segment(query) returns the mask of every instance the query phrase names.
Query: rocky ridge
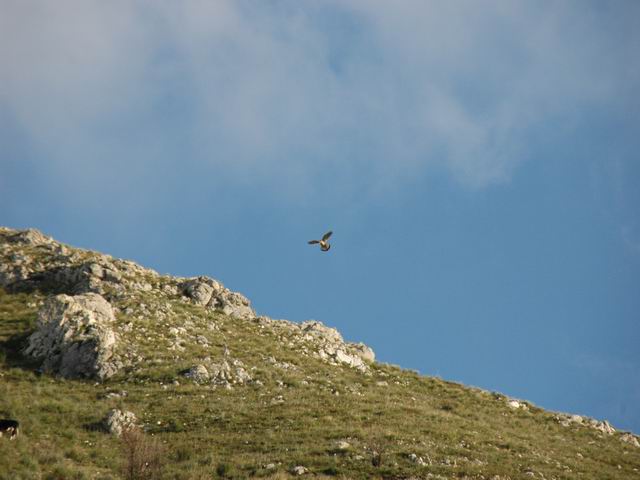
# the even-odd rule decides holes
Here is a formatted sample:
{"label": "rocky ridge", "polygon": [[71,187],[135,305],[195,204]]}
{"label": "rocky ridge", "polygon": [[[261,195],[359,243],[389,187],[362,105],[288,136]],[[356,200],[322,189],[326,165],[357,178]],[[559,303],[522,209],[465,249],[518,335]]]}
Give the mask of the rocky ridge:
{"label": "rocky ridge", "polygon": [[[20,230],[0,228],[0,286],[9,292],[38,292],[43,296],[34,333],[29,338],[24,353],[42,361],[42,370],[68,378],[90,378],[105,380],[123,371],[139,371],[155,361],[162,362],[150,346],[150,338],[154,339],[156,350],[173,353],[176,360],[194,345],[203,353],[193,360],[199,361],[181,375],[196,383],[223,386],[257,384],[250,372],[257,365],[245,366],[240,359],[229,358],[224,334],[218,332],[223,321],[248,321],[256,324],[261,331],[275,336],[287,347],[331,365],[344,365],[366,374],[375,358],[373,350],[363,344],[345,342],[339,332],[316,321],[298,323],[256,315],[246,297],[225,287],[220,281],[204,276],[185,278],[163,275],[132,262],[62,244],[34,229]],[[196,308],[177,316],[176,311],[186,303]],[[217,348],[211,348],[213,344],[223,347],[222,356]]]}

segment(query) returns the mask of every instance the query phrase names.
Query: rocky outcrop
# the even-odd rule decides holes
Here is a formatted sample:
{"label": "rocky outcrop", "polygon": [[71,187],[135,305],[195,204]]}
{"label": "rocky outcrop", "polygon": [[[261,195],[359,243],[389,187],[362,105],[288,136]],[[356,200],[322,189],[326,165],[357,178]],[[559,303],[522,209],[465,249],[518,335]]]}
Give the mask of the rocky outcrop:
{"label": "rocky outcrop", "polygon": [[194,303],[210,309],[220,311],[227,315],[248,319],[255,317],[255,312],[250,306],[249,300],[241,294],[231,291],[215,280],[205,276],[199,276],[182,281],[179,285],[180,291]]}
{"label": "rocky outcrop", "polygon": [[8,229],[2,229],[8,232],[7,239],[9,243],[18,243],[33,246],[45,244],[50,244],[54,242],[52,238],[45,235],[36,229],[29,229],[12,231]]}
{"label": "rocky outcrop", "polygon": [[[12,292],[41,290],[46,293],[60,293],[75,294],[91,292],[104,293],[102,282],[120,283],[122,276],[115,265],[116,261],[105,255],[82,255],[78,249],[71,249],[34,230],[13,231],[8,229],[0,229],[0,268],[0,286]],[[89,256],[94,257],[89,262],[85,259]]]}
{"label": "rocky outcrop", "polygon": [[224,314],[245,319],[255,318],[255,313],[247,298],[226,288],[219,282],[208,277],[180,278],[161,276],[156,272],[142,267],[131,261],[115,259],[107,255],[68,247],[55,241],[36,230],[16,230],[0,227],[0,286],[11,292],[24,292],[39,291],[49,294],[65,294],[74,295],[91,292],[100,294],[108,299],[129,295],[133,292],[146,292],[168,296],[181,295],[187,298],[193,303]]}
{"label": "rocky outcrop", "polygon": [[122,276],[117,270],[115,266],[106,262],[100,263],[93,261],[83,263],[79,265],[65,266],[49,270],[31,278],[33,280],[39,281],[47,290],[62,292],[73,294],[78,294],[91,292],[103,294],[105,291],[103,282],[109,282],[117,285],[121,280]]}
{"label": "rocky outcrop", "polygon": [[640,443],[637,436],[634,435],[630,433],[625,433],[620,436],[620,440],[623,442],[627,443],[635,447],[640,448]]}
{"label": "rocky outcrop", "polygon": [[345,342],[340,334],[336,329],[326,326],[320,322],[313,320],[304,322],[299,326],[301,333],[303,339],[310,342],[316,346],[316,356],[331,363],[339,363],[363,371],[367,371],[367,364],[375,361],[375,354],[371,348],[361,343],[356,344]]}
{"label": "rocky outcrop", "polygon": [[564,427],[575,427],[580,426],[596,430],[607,436],[618,435],[621,442],[640,448],[640,444],[639,437],[629,432],[619,432],[606,420],[601,421],[591,418],[585,417],[580,415],[560,413],[555,415],[554,418],[558,423]]}
{"label": "rocky outcrop", "polygon": [[92,293],[73,296],[61,294],[49,298],[38,313],[37,330],[29,337],[25,354],[43,361],[42,367],[45,371],[61,375],[66,378],[96,378],[102,380],[114,375],[122,365],[115,356],[116,336],[112,328],[115,318],[111,305],[100,295]]}
{"label": "rocky outcrop", "polygon": [[272,319],[266,316],[259,316],[254,319],[261,329],[274,332],[287,347],[298,350],[304,355],[310,355],[332,365],[345,365],[356,369],[364,373],[369,372],[369,364],[375,362],[375,355],[373,349],[362,343],[345,342],[342,336],[335,328],[329,327],[316,320],[309,320],[301,323],[297,323],[286,320],[280,320]]}

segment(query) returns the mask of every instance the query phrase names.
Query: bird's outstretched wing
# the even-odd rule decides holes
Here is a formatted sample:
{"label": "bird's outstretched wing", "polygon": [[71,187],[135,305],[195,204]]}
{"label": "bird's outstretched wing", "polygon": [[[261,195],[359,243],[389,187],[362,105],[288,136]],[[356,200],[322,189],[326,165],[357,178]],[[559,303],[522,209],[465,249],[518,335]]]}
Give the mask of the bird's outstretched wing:
{"label": "bird's outstretched wing", "polygon": [[312,240],[307,242],[309,243],[307,244],[317,244],[320,242],[317,240]]}
{"label": "bird's outstretched wing", "polygon": [[323,235],[322,240],[324,241],[328,240],[331,236],[332,235],[332,231],[329,231]]}

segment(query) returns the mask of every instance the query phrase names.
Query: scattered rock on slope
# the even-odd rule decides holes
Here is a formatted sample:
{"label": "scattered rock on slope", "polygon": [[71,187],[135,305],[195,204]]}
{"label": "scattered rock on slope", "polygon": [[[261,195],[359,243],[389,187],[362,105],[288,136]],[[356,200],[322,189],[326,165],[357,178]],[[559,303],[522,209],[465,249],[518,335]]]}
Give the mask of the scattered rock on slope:
{"label": "scattered rock on slope", "polygon": [[554,417],[563,427],[568,427],[572,425],[580,425],[597,430],[604,434],[611,435],[617,431],[611,426],[607,420],[600,421],[574,414],[573,415],[567,414],[558,414]]}
{"label": "scattered rock on slope", "polygon": [[210,375],[207,369],[204,365],[200,364],[192,367],[184,373],[184,376],[189,379],[198,384],[207,383],[210,379]]}
{"label": "scattered rock on slope", "polygon": [[58,374],[67,378],[96,378],[102,380],[115,374],[121,366],[114,353],[117,338],[111,327],[115,320],[112,306],[102,297],[94,292],[75,296],[57,295],[49,298],[38,313],[38,329],[29,337],[25,354],[43,360],[42,368],[46,371]]}
{"label": "scattered rock on slope", "polygon": [[235,384],[242,385],[250,383],[254,380],[244,367],[243,363],[239,360],[230,360],[224,359],[218,363],[210,362],[207,366],[200,364],[192,367],[183,375],[198,384],[211,383],[219,386],[230,387]]}
{"label": "scattered rock on slope", "polygon": [[110,433],[117,436],[120,436],[124,430],[135,427],[137,421],[135,414],[129,411],[122,411],[118,409],[111,409],[103,421],[105,429]]}

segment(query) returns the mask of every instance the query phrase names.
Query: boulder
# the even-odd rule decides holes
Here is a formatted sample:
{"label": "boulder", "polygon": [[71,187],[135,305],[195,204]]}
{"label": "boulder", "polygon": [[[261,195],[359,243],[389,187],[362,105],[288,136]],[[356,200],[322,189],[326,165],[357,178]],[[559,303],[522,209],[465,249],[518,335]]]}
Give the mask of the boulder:
{"label": "boulder", "polygon": [[345,452],[349,450],[352,446],[345,440],[339,440],[334,443],[334,449],[341,452]]}
{"label": "boulder", "polygon": [[194,303],[210,309],[219,311],[227,315],[247,319],[255,317],[255,312],[250,306],[249,300],[241,294],[231,291],[215,280],[205,276],[201,276],[183,280],[178,286],[182,293]]}
{"label": "boulder", "polygon": [[290,473],[296,476],[304,475],[304,474],[308,473],[308,469],[303,466],[299,465],[298,465],[291,468]]}
{"label": "boulder", "polygon": [[135,414],[129,411],[123,411],[116,409],[111,409],[103,420],[104,428],[110,433],[117,436],[121,435],[123,431],[132,428],[136,426],[136,418]]}
{"label": "boulder", "polygon": [[255,317],[255,311],[250,307],[250,303],[248,299],[239,293],[230,291],[225,288],[215,299],[217,303],[213,305],[227,315],[245,319],[250,319]]}
{"label": "boulder", "polygon": [[212,299],[215,293],[219,292],[222,288],[220,284],[214,280],[204,276],[200,276],[186,280],[179,285],[184,295],[191,299],[196,305],[208,306]]}
{"label": "boulder", "polygon": [[206,367],[200,364],[201,365],[196,365],[190,368],[184,375],[185,377],[190,379],[199,384],[206,383],[210,380],[210,375]]}
{"label": "boulder", "polygon": [[117,339],[112,327],[115,320],[112,306],[102,297],[94,292],[75,296],[57,295],[49,298],[38,313],[37,330],[30,336],[24,354],[43,360],[42,367],[45,371],[55,373],[67,378],[95,378],[102,380],[114,375],[121,366],[114,353]]}
{"label": "boulder", "polygon": [[515,410],[521,409],[524,410],[528,410],[528,405],[524,402],[514,399],[509,398],[508,400],[507,398],[507,406],[512,409]]}

